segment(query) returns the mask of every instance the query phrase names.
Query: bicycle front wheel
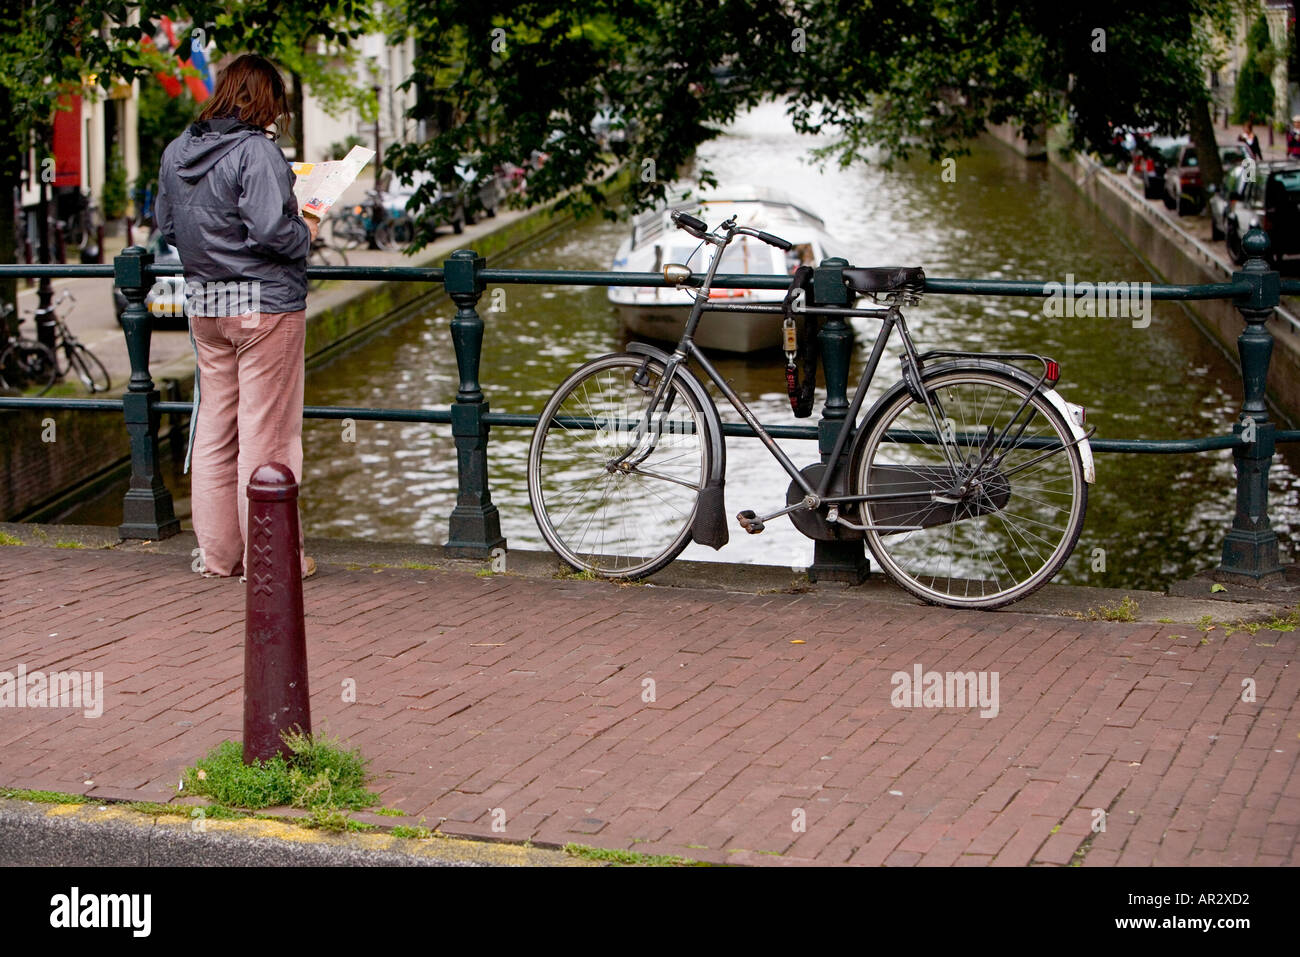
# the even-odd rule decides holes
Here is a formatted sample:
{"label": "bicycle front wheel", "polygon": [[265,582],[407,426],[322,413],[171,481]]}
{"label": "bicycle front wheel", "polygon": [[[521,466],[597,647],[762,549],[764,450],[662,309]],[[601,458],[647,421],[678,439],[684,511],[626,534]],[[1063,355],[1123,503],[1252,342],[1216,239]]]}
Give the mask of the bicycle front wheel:
{"label": "bicycle front wheel", "polygon": [[883,526],[866,531],[867,543],[880,565],[903,588],[927,602],[959,608],[994,609],[1023,598],[1050,580],[1067,560],[1082,529],[1088,496],[1081,455],[1066,420],[1045,397],[1011,376],[970,368],[932,374],[924,379],[930,407],[903,390],[867,423],[853,468],[858,494],[877,497],[859,504],[859,513],[867,526]]}
{"label": "bicycle front wheel", "polygon": [[670,382],[654,409],[649,406],[666,372],[663,363],[644,356],[617,354],[599,358],[578,369],[556,390],[543,409],[530,446],[528,472],[530,502],[541,533],[553,550],[572,567],[608,579],[637,579],[651,574],[669,564],[688,545],[700,492],[710,472],[711,456],[703,408],[690,392]]}
{"label": "bicycle front wheel", "polygon": [[68,371],[73,371],[91,393],[106,392],[111,388],[111,381],[107,369],[94,353],[79,343],[65,345],[65,351],[68,362]]}

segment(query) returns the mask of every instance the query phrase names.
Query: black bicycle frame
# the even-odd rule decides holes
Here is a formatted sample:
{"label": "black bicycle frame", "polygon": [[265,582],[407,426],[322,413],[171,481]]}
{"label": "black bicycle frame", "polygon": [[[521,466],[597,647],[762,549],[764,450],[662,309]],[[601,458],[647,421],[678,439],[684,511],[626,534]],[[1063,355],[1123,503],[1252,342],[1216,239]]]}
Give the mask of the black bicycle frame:
{"label": "black bicycle frame", "polygon": [[[921,385],[924,359],[934,357],[958,357],[1009,360],[1037,360],[1043,363],[1044,371],[995,441],[986,444],[972,474],[987,466],[993,450],[1002,448],[1010,429],[1048,379],[1049,359],[1034,354],[970,353],[939,351],[918,355],[898,304],[862,308],[805,306],[801,311],[810,315],[879,318],[883,322],[829,456],[829,464],[815,488],[784,452],[737,393],[727,383],[693,339],[704,311],[758,314],[783,314],[780,306],[726,304],[709,304],[708,296],[726,245],[738,230],[730,230],[724,239],[710,233],[704,241],[717,247],[694,300],[683,334],[650,400],[633,444],[610,463],[622,466],[637,449],[643,436],[651,431],[653,415],[679,368],[692,358],[804,493],[804,500],[762,519],[766,521],[801,508],[916,497],[914,491],[857,495],[829,495],[847,443],[855,429],[861,408],[895,327],[900,331],[904,354],[902,359],[917,386],[937,434],[942,436],[944,418],[935,408],[930,394]],[[939,442],[957,481],[960,471],[945,439]],[[658,439],[652,436],[649,447],[633,461],[631,468],[649,455]],[[908,530],[913,526],[868,526],[875,530]],[[1027,426],[1026,419],[1012,441],[1017,441]],[[952,489],[954,494],[963,494],[965,487]]]}

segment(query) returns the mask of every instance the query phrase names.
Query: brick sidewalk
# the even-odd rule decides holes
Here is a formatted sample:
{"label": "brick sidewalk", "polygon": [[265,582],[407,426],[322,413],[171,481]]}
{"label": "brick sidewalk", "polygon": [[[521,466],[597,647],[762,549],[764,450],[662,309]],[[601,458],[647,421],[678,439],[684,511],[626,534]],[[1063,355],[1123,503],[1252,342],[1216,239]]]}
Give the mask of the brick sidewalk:
{"label": "brick sidewalk", "polygon": [[[305,587],[314,721],[370,757],[383,802],[450,834],[626,848],[732,863],[917,864],[1300,864],[1300,673],[1296,634],[1204,634],[1187,627],[1095,622],[784,594],[758,595],[432,571],[325,567]],[[103,671],[105,712],[96,720],[70,710],[0,708],[0,785],[165,801],[174,794],[181,769],[223,739],[241,737],[243,588],[233,580],[202,580],[173,556],[7,546],[0,551],[0,669]],[[891,675],[922,670],[999,672],[999,714],[982,719],[975,708],[894,708]],[[1257,683],[1257,702],[1241,701],[1244,678]],[[1094,808],[1106,810],[1106,830],[1093,834]],[[345,679],[355,680],[356,703],[342,700]]]}

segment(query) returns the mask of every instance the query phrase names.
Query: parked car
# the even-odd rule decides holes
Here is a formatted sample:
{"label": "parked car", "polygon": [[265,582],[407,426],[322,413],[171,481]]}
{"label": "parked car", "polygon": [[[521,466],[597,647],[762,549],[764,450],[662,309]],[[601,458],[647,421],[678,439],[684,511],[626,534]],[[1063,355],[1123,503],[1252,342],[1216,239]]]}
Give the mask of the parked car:
{"label": "parked car", "polygon": [[627,155],[629,148],[629,125],[622,112],[606,106],[594,117],[591,128],[597,143],[602,150],[608,150],[620,158]]}
{"label": "parked car", "polygon": [[1229,193],[1230,204],[1226,215],[1224,229],[1226,246],[1234,262],[1241,265],[1247,259],[1241,241],[1250,229],[1257,226],[1266,232],[1270,240],[1269,260],[1276,262],[1288,255],[1300,253],[1300,162],[1293,161],[1261,162],[1243,168],[1235,190]]}
{"label": "parked car", "polygon": [[1177,150],[1190,142],[1187,137],[1165,137],[1155,137],[1139,143],[1139,151],[1130,168],[1130,173],[1142,187],[1144,198],[1155,199],[1162,197],[1164,190],[1164,177],[1167,166],[1175,157]]}
{"label": "parked car", "polygon": [[1203,207],[1206,195],[1196,147],[1190,143],[1178,147],[1166,169],[1163,188],[1163,199],[1167,208],[1177,210],[1179,216],[1198,214]]}
{"label": "parked car", "polygon": [[472,225],[480,214],[493,218],[506,195],[505,177],[495,170],[486,174],[478,172],[475,167],[473,158],[467,158],[455,167],[454,174],[457,182],[453,186],[458,195],[466,217],[465,221]]}
{"label": "parked car", "polygon": [[[435,227],[449,225],[455,234],[461,234],[467,220],[464,201],[459,188],[436,183],[434,175],[426,171],[419,171],[393,178],[384,194],[384,205],[395,220],[400,220],[415,216],[413,204],[415,194],[423,188],[430,194],[431,202],[420,213],[420,219],[431,219]],[[404,238],[400,229],[394,234],[397,240],[404,243],[410,240],[409,228]]]}
{"label": "parked car", "polygon": [[[157,278],[146,297],[145,304],[152,315],[155,327],[174,326],[185,328],[188,322],[185,312],[184,289],[184,278],[178,275]],[[160,231],[155,228],[151,233],[145,245],[146,250],[153,254],[155,265],[180,266],[179,252],[165,241]],[[127,299],[115,285],[112,292],[116,320],[121,324],[123,313],[127,305]]]}
{"label": "parked car", "polygon": [[1244,161],[1246,155],[1244,147],[1240,146],[1231,145],[1219,147],[1221,165],[1225,173],[1239,165]]}
{"label": "parked car", "polygon": [[1225,239],[1227,218],[1232,206],[1239,201],[1233,198],[1234,194],[1240,195],[1244,190],[1245,178],[1250,175],[1250,167],[1238,164],[1226,169],[1223,181],[1219,184],[1211,184],[1207,187],[1208,207],[1211,224],[1211,237],[1215,240]]}
{"label": "parked car", "polygon": [[1111,133],[1107,152],[1121,161],[1121,165],[1127,166],[1133,163],[1154,134],[1154,128],[1148,127],[1137,128],[1122,125],[1111,127]]}

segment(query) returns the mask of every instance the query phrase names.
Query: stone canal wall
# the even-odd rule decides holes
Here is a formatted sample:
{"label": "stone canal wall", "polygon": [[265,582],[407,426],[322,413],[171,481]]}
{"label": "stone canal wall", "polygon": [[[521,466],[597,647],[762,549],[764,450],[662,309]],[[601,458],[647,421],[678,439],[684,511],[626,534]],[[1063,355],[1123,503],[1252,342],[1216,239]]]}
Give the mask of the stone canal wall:
{"label": "stone canal wall", "polygon": [[[44,411],[0,412],[5,442],[0,444],[0,521],[48,521],[56,519],[74,497],[81,497],[119,478],[129,467],[129,448],[122,412]],[[412,308],[429,308],[445,297],[441,283],[350,281],[308,296],[306,354],[311,365],[368,332],[381,327]],[[573,222],[573,217],[544,208],[502,222],[498,227],[455,245],[472,247],[490,262]],[[193,358],[189,357],[150,370],[160,390],[165,379],[177,381],[181,400],[189,401],[193,390]],[[451,252],[441,242],[436,249],[401,265],[440,266]],[[170,448],[170,424],[164,415],[160,431],[165,455]],[[187,425],[178,430],[177,441],[183,447],[188,435]]]}
{"label": "stone canal wall", "polygon": [[[1232,273],[1221,243],[1212,248],[1184,231],[1156,205],[1144,199],[1128,178],[1117,175],[1086,155],[1078,154],[1066,161],[1054,147],[1050,157],[1053,165],[1072,180],[1110,222],[1161,281],[1174,284],[1193,284],[1230,281]],[[1300,324],[1295,320],[1296,306],[1284,300],[1284,306],[1268,325],[1275,340],[1268,380],[1268,392],[1277,412],[1291,426],[1300,421]],[[1208,300],[1181,303],[1206,334],[1217,341],[1239,369],[1236,339],[1245,326],[1237,308],[1228,300]]]}

